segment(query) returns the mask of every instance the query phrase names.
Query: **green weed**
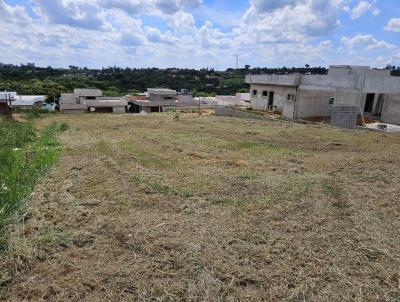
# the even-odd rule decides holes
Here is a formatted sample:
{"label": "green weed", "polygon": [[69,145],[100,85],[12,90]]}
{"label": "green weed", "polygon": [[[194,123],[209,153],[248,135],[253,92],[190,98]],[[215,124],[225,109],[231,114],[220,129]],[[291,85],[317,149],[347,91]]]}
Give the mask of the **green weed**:
{"label": "green weed", "polygon": [[55,123],[48,126],[37,136],[32,120],[24,123],[11,120],[0,123],[0,251],[4,251],[7,246],[7,235],[6,228],[10,222],[23,212],[27,199],[39,177],[51,166],[57,161],[60,152],[59,143],[56,136],[59,132],[67,130],[69,125]]}

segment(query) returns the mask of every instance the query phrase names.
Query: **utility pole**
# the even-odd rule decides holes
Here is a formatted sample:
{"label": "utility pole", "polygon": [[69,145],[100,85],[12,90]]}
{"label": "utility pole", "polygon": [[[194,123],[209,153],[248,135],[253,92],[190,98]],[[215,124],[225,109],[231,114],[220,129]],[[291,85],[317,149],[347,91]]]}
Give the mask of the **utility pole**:
{"label": "utility pole", "polygon": [[239,67],[239,55],[237,54],[233,56],[236,58],[236,69],[240,68]]}

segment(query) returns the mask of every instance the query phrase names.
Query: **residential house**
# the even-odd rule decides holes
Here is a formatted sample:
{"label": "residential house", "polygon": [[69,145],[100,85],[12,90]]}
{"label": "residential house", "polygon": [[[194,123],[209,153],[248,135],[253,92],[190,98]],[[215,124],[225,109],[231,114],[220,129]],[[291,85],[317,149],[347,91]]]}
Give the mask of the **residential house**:
{"label": "residential house", "polygon": [[165,112],[167,108],[172,107],[176,107],[178,104],[177,92],[175,90],[165,89],[157,89],[149,88],[147,91],[147,96],[126,96],[125,100],[128,102],[128,109],[130,113],[139,113],[144,112],[148,113],[161,112]]}
{"label": "residential house", "polygon": [[258,110],[271,110],[280,112],[288,119],[328,116],[332,110],[332,107],[340,105],[358,107],[360,114],[373,117],[383,122],[400,124],[400,77],[391,76],[391,71],[374,69],[366,66],[360,66],[338,65],[340,66],[330,66],[328,75],[304,75],[300,74],[284,75],[246,75],[246,82],[251,85],[251,108]]}
{"label": "residential house", "polygon": [[67,113],[74,113],[97,112],[104,112],[121,113],[125,113],[128,106],[128,103],[123,98],[117,97],[104,97],[102,91],[97,89],[75,89],[73,93],[63,94],[61,95],[60,104],[60,111]]}

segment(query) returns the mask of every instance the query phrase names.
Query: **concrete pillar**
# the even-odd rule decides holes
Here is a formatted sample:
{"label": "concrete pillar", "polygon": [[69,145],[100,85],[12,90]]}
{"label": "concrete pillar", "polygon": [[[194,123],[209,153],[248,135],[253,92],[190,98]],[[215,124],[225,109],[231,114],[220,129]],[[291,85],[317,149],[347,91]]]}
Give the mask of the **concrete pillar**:
{"label": "concrete pillar", "polygon": [[379,95],[380,95],[379,93],[375,93],[374,100],[372,108],[372,115],[375,113],[377,104],[378,104]]}

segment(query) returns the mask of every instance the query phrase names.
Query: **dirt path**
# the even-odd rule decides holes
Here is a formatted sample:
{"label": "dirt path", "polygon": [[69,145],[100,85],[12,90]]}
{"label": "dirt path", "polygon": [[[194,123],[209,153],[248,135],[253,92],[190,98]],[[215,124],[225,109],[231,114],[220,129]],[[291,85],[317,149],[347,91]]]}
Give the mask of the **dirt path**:
{"label": "dirt path", "polygon": [[47,117],[43,123],[58,119],[69,122],[71,129],[61,137],[66,147],[60,164],[38,185],[31,198],[27,220],[13,231],[12,252],[3,265],[10,274],[10,280],[3,288],[5,301],[178,301],[279,301],[398,301],[400,297],[400,238],[399,231],[400,137],[371,133],[325,130],[309,126],[206,117],[182,116],[176,120],[173,115],[141,117],[101,115]]}

